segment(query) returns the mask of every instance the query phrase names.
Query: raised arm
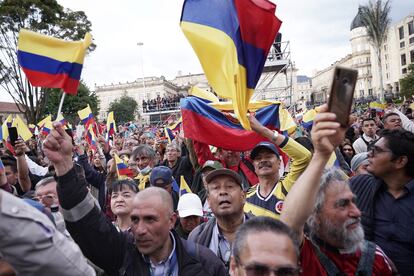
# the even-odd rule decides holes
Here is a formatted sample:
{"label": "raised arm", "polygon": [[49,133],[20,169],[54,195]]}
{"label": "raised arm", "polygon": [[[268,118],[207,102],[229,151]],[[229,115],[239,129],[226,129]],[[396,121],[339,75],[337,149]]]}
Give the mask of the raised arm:
{"label": "raised arm", "polygon": [[335,121],[335,114],[326,112],[327,107],[323,106],[320,113],[316,115],[312,132],[312,139],[315,150],[314,154],[307,168],[298,179],[286,197],[280,219],[289,226],[303,239],[303,228],[308,218],[311,214],[314,208],[316,197],[319,187],[319,182],[326,164],[331,154],[344,138],[345,129],[340,128],[340,124]]}
{"label": "raised arm", "polygon": [[15,145],[15,149],[17,164],[18,178],[19,184],[23,192],[28,192],[31,188],[31,181],[29,175],[29,171],[28,164],[27,164],[25,156],[26,146],[25,142],[21,139],[20,138],[16,141]]}

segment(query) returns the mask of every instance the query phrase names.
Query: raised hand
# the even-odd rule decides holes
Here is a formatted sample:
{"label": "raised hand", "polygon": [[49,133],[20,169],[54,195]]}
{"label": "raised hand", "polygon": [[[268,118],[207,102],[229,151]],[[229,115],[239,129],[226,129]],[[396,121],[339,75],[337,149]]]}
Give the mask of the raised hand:
{"label": "raised hand", "polygon": [[65,132],[61,123],[56,122],[52,124],[54,127],[46,138],[43,143],[43,149],[44,153],[50,161],[52,165],[54,165],[56,173],[58,176],[66,174],[73,166],[72,157],[72,152],[73,148],[72,141],[71,137]]}
{"label": "raised hand", "polygon": [[326,156],[330,156],[336,147],[340,145],[343,140],[345,136],[346,128],[341,128],[339,123],[335,121],[336,115],[332,113],[327,112],[327,105],[320,106],[320,112],[315,117],[314,122],[311,133],[312,141],[315,149],[315,153],[320,154]]}

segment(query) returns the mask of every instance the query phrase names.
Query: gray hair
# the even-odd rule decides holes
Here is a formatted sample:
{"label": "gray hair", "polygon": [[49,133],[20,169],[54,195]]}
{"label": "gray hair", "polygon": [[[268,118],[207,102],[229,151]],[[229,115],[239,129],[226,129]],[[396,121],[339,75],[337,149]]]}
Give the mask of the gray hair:
{"label": "gray hair", "polygon": [[154,149],[150,146],[146,144],[142,144],[138,146],[133,150],[131,156],[132,154],[133,159],[134,159],[139,155],[144,155],[151,159],[151,160],[155,160],[156,154]]}
{"label": "gray hair", "polygon": [[299,241],[296,234],[285,224],[282,222],[269,217],[255,217],[248,220],[243,224],[239,228],[236,233],[236,236],[234,241],[232,250],[234,259],[238,263],[240,262],[240,258],[241,252],[245,249],[247,236],[250,234],[258,234],[261,232],[270,232],[274,234],[283,235],[287,237],[292,241],[297,259],[299,259],[299,253],[300,255],[299,246]]}
{"label": "gray hair", "polygon": [[317,231],[319,227],[316,221],[316,219],[321,210],[324,205],[325,201],[325,197],[326,191],[332,184],[337,183],[342,183],[349,186],[348,177],[341,169],[336,168],[332,167],[332,168],[326,170],[322,176],[320,182],[320,184],[315,203],[313,211],[307,222],[308,225],[312,234]]}
{"label": "gray hair", "polygon": [[52,182],[56,182],[55,178],[52,176],[48,177],[42,179],[37,183],[35,187],[35,191],[39,189],[39,188],[47,185],[51,183]]}

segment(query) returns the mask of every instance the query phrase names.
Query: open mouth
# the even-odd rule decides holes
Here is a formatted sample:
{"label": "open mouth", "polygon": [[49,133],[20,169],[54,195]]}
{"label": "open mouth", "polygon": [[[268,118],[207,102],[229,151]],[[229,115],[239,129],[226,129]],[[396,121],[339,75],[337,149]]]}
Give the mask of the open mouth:
{"label": "open mouth", "polygon": [[225,206],[223,207],[227,206],[230,206],[231,204],[231,202],[226,200],[222,201],[220,201],[219,204],[219,206]]}

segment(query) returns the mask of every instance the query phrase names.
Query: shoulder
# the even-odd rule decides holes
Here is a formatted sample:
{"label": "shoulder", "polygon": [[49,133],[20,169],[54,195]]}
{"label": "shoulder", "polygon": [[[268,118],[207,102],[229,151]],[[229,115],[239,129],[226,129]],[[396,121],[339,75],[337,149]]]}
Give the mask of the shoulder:
{"label": "shoulder", "polygon": [[396,275],[393,273],[397,271],[394,264],[393,263],[378,245],[375,245],[375,255],[373,267],[373,272],[377,275]]}
{"label": "shoulder", "polygon": [[379,184],[379,179],[378,179],[374,176],[370,174],[362,174],[350,178],[349,181],[350,185],[352,190],[356,190],[357,191],[362,189],[365,190],[370,189]]}
{"label": "shoulder", "polygon": [[250,187],[247,192],[246,197],[250,197],[254,195],[256,192],[259,186],[259,184],[257,184],[255,185]]}
{"label": "shoulder", "polygon": [[208,229],[212,228],[214,226],[215,222],[215,218],[214,217],[208,221],[203,223],[199,225],[194,229],[191,232],[188,237],[188,240],[191,241],[198,243],[200,243],[200,239],[201,235],[208,231]]}

